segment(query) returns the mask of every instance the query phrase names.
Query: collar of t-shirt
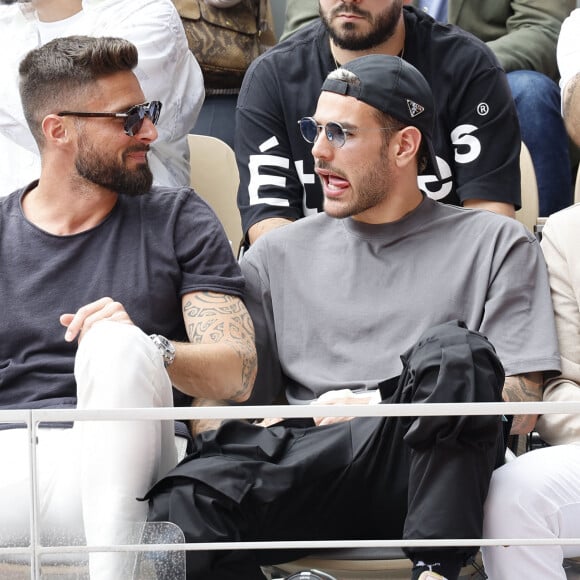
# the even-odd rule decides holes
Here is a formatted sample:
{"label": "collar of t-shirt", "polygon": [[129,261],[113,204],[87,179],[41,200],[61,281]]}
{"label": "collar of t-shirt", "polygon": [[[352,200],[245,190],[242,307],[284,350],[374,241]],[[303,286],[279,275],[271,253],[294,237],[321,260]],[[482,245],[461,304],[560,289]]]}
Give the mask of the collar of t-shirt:
{"label": "collar of t-shirt", "polygon": [[46,22],[38,21],[38,31],[40,36],[41,46],[54,39],[70,35],[74,29],[74,27],[81,19],[83,15],[82,9],[81,11],[68,18],[62,20],[51,22]]}

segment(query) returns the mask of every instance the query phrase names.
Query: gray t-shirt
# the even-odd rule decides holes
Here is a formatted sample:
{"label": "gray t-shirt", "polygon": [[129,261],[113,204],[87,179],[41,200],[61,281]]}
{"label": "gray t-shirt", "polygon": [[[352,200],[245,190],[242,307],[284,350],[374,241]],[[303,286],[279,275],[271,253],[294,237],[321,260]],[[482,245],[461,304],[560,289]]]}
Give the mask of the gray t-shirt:
{"label": "gray t-shirt", "polygon": [[252,401],[268,402],[284,388],[291,404],[308,401],[330,390],[345,388],[356,390],[376,388],[379,381],[398,375],[402,369],[400,356],[429,327],[455,319],[463,320],[469,329],[481,332],[493,343],[508,375],[537,371],[559,371],[560,364],[546,269],[537,239],[515,220],[484,211],[471,210],[441,204],[426,197],[416,209],[397,222],[379,225],[364,224],[351,219],[334,219],[320,213],[265,235],[245,255],[241,266],[246,279],[246,302],[255,323],[259,353],[259,374]]}
{"label": "gray t-shirt", "polygon": [[182,316],[181,297],[188,292],[206,290],[242,296],[244,283],[239,268],[220,223],[207,204],[190,189],[153,188],[147,195],[136,197],[120,196],[114,209],[97,227],[75,235],[56,236],[39,229],[24,217],[21,207],[22,190],[0,200],[0,303],[2,310],[0,326],[0,408],[72,407],[77,403],[73,367],[77,344],[64,342],[64,329],[58,321],[61,313],[74,313],[79,307],[107,295],[122,303],[135,324],[147,333],[158,333],[175,340],[188,340]]}

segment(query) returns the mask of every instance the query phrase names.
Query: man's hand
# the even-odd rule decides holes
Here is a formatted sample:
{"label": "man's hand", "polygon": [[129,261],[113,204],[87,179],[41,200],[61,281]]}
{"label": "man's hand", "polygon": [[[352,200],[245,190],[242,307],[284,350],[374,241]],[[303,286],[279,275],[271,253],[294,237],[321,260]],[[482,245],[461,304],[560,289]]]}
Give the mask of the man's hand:
{"label": "man's hand", "polygon": [[[310,404],[331,405],[356,405],[375,404],[380,401],[380,396],[379,391],[370,391],[362,393],[355,393],[349,389],[340,389],[342,390],[328,391]],[[315,417],[314,421],[316,425],[327,425],[351,420],[354,417]]]}
{"label": "man's hand", "polygon": [[70,343],[78,337],[79,342],[87,331],[97,322],[103,320],[109,320],[134,325],[122,304],[108,297],[104,297],[79,309],[73,314],[67,313],[60,315],[60,323],[67,328],[65,335],[65,340]]}

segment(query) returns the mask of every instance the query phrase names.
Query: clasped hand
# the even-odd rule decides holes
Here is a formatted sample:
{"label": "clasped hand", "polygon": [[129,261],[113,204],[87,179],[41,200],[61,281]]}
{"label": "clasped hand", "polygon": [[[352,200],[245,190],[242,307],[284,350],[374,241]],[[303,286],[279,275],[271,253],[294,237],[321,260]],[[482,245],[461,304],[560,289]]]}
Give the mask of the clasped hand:
{"label": "clasped hand", "polygon": [[61,315],[59,319],[61,324],[66,327],[65,338],[66,342],[71,342],[78,337],[79,342],[90,328],[97,322],[104,320],[110,320],[133,325],[132,321],[122,304],[109,297],[104,297],[78,309],[76,313],[66,313]]}

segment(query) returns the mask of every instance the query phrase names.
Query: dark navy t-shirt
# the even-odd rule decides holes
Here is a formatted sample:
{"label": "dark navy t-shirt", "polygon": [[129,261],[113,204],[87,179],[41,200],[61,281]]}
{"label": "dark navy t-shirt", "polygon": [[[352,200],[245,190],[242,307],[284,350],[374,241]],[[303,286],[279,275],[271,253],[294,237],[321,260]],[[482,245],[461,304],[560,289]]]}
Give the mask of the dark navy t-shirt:
{"label": "dark navy t-shirt", "polygon": [[[241,273],[221,224],[209,206],[191,189],[153,188],[150,193],[139,197],[120,196],[114,209],[97,227],[75,235],[61,236],[49,234],[29,222],[22,213],[21,200],[28,187],[0,200],[0,302],[2,309],[0,328],[0,408],[27,408],[72,407],[76,406],[76,388],[73,372],[77,344],[64,341],[65,328],[58,322],[61,313],[73,313],[82,306],[106,295],[122,303],[135,324],[148,334],[157,332],[173,340],[188,341],[182,313],[181,296],[192,291],[212,291],[241,296],[244,284]],[[176,405],[186,404],[191,400],[175,390]]]}

